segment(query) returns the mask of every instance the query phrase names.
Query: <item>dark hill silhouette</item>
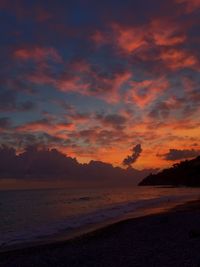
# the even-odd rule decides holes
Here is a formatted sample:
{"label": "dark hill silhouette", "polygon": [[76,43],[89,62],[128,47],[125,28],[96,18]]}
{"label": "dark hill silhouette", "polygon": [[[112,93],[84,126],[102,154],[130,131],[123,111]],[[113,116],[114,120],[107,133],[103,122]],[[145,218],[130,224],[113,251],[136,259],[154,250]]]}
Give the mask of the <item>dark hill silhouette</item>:
{"label": "dark hill silhouette", "polygon": [[119,167],[113,167],[112,164],[106,163],[99,161],[91,161],[86,164],[81,164],[74,158],[67,156],[56,149],[40,149],[36,146],[31,146],[27,147],[23,153],[17,155],[16,150],[13,148],[3,145],[0,148],[0,178],[38,178],[53,178],[76,179],[84,181],[87,180],[92,180],[92,181],[105,179],[109,180],[110,178],[115,179],[128,179],[137,182],[143,178],[151,172],[156,170],[149,169],[151,170],[146,169],[141,171],[131,168],[123,169]]}
{"label": "dark hill silhouette", "polygon": [[200,155],[196,158],[191,160],[186,160],[179,163],[173,165],[171,168],[165,169],[160,172],[156,174],[151,174],[149,175],[139,183],[139,187],[140,186],[154,185],[152,186],[161,185],[165,185],[180,186],[199,187],[200,185]]}

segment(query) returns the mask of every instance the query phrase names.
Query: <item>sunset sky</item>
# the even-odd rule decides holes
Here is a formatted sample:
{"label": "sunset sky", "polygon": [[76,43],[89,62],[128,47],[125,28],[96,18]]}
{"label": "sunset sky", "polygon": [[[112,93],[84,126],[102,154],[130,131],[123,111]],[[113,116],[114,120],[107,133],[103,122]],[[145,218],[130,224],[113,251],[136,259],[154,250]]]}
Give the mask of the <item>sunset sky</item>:
{"label": "sunset sky", "polygon": [[0,143],[14,146],[20,153],[27,145],[34,144],[51,148],[56,148],[81,162],[88,162],[93,159],[108,162],[121,167],[123,159],[132,153],[131,149],[139,143],[143,151],[133,166],[138,169],[169,166],[178,160],[194,157],[200,154],[200,53],[200,0],[109,0],[105,1],[79,0],[70,1],[14,0],[0,0],[0,20],[1,24],[0,61],[1,66],[0,85]]}

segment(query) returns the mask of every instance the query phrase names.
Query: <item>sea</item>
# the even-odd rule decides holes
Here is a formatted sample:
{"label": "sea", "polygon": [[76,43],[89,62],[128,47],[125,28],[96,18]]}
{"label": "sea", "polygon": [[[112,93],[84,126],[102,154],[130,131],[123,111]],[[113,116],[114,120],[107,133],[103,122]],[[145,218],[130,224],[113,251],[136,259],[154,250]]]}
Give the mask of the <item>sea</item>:
{"label": "sea", "polygon": [[71,238],[92,230],[97,229],[112,223],[129,218],[134,218],[164,211],[177,205],[189,201],[195,200],[200,198],[200,189],[196,188],[145,187],[131,186],[127,187],[109,188],[60,188],[19,190],[0,190],[0,250],[4,250],[18,246],[26,246],[45,242],[49,242]]}

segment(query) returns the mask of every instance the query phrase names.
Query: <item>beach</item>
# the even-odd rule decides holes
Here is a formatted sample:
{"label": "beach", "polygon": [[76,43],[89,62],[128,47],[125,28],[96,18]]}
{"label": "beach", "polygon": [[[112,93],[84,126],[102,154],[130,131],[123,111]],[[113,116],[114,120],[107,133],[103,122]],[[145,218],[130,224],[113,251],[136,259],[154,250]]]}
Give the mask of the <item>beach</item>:
{"label": "beach", "polygon": [[125,220],[70,240],[57,242],[53,243],[15,250],[8,252],[2,252],[0,256],[0,266],[4,267],[51,266],[70,266],[68,267],[79,266],[136,266],[160,266],[164,267],[171,266],[200,266],[200,256],[199,252],[200,244],[200,201],[192,201],[174,208],[167,212],[163,212],[159,214],[145,216],[138,218]]}

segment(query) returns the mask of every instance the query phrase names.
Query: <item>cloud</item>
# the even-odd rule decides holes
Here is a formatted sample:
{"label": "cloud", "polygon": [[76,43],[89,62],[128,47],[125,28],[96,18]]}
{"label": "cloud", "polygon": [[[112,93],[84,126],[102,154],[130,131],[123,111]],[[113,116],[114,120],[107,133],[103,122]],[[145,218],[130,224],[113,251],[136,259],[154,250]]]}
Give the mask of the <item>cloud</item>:
{"label": "cloud", "polygon": [[121,99],[121,89],[128,83],[132,76],[132,72],[125,69],[121,69],[113,68],[108,74],[101,66],[97,66],[81,61],[77,61],[68,64],[68,71],[64,71],[55,77],[51,72],[49,74],[48,70],[42,69],[33,73],[26,75],[27,80],[38,85],[49,85],[53,87],[59,91],[66,93],[75,93],[86,96],[95,97],[103,100],[109,103],[118,103]]}
{"label": "cloud", "polygon": [[4,90],[0,92],[0,110],[3,111],[15,110],[16,108],[16,94],[13,92],[9,90]]}
{"label": "cloud", "polygon": [[20,48],[14,51],[14,56],[16,59],[25,60],[23,61],[31,60],[38,61],[38,62],[42,61],[53,60],[56,62],[62,62],[62,59],[58,52],[57,52],[55,48],[51,47],[26,47],[24,48]]}
{"label": "cloud", "polygon": [[170,99],[162,100],[164,101],[159,101],[153,105],[153,106],[148,115],[150,118],[155,119],[164,119],[166,120],[174,110],[176,112],[180,109],[184,106],[185,106],[185,100],[182,98],[174,97],[172,96],[168,98]]}
{"label": "cloud", "polygon": [[8,129],[11,125],[11,121],[10,118],[6,117],[0,117],[0,130]]}
{"label": "cloud", "polygon": [[[133,140],[137,143],[148,143],[145,156],[135,164],[151,164],[152,158],[156,158],[154,147],[189,147],[190,141],[199,143],[199,133],[200,129],[198,115],[200,111],[199,74],[199,0],[176,0],[162,1],[158,0],[124,1],[122,6],[121,1],[90,1],[86,4],[79,0],[76,5],[71,5],[68,0],[63,3],[52,1],[48,4],[39,0],[33,1],[8,1],[1,0],[0,5],[2,12],[1,21],[3,38],[1,43],[0,58],[1,69],[0,82],[0,110],[2,118],[9,118],[15,124],[9,126],[9,121],[2,121],[1,138],[10,144],[25,144],[30,141],[52,145],[65,152],[68,143],[71,155],[78,155],[83,162],[94,158],[119,164],[126,154],[125,147]],[[68,104],[73,105],[72,109],[58,103],[60,99]],[[45,115],[44,110],[53,115],[51,119]],[[80,9],[84,16],[79,16]],[[131,109],[129,114],[124,112]],[[157,161],[163,162],[162,157]]]}
{"label": "cloud", "polygon": [[167,49],[162,51],[160,55],[160,58],[164,63],[168,67],[173,70],[182,69],[184,68],[199,69],[199,62],[195,55],[187,51],[182,49],[177,49],[173,48],[171,49]]}
{"label": "cloud", "polygon": [[14,147],[20,151],[26,147],[31,145],[35,145],[41,147],[57,147],[55,148],[69,146],[70,142],[70,141],[66,136],[64,137],[57,136],[46,132],[13,132],[5,132],[1,134],[1,143]]}
{"label": "cloud", "polygon": [[97,114],[96,117],[96,119],[100,121],[104,126],[110,126],[117,129],[123,128],[121,129],[125,128],[125,125],[127,121],[126,117],[122,116],[124,115],[114,114],[107,114],[105,115],[101,114]]}
{"label": "cloud", "polygon": [[23,102],[22,102],[18,105],[17,109],[19,110],[17,111],[23,111],[21,112],[25,111],[29,111],[33,110],[36,106],[37,105],[33,102],[28,100]]}
{"label": "cloud", "polygon": [[145,29],[140,27],[136,28],[125,28],[119,25],[115,24],[112,27],[115,37],[116,44],[123,50],[127,53],[130,53],[128,54],[135,52],[139,49],[142,49],[146,47],[147,43],[145,39]]}
{"label": "cloud", "polygon": [[135,169],[131,169],[125,170],[118,167],[114,167],[110,164],[100,161],[91,161],[87,164],[81,164],[74,158],[67,156],[56,149],[52,149],[40,148],[34,145],[28,147],[21,153],[17,155],[15,148],[5,146],[0,146],[0,178],[17,178],[32,179],[36,178],[49,179],[63,179],[75,181],[81,181],[84,183],[88,181],[93,182],[100,182],[105,181],[109,183],[110,181],[115,184],[120,181],[125,184],[128,182],[134,184],[134,181],[142,178],[146,175],[152,170],[145,170],[139,171]]}
{"label": "cloud", "polygon": [[130,167],[132,164],[136,162],[140,155],[142,151],[142,149],[141,144],[137,144],[136,146],[132,148],[132,152],[133,152],[131,156],[127,156],[123,161],[123,165],[128,166]]}
{"label": "cloud", "polygon": [[81,73],[75,72],[71,75],[65,75],[56,81],[56,88],[63,92],[75,92],[83,95],[96,97],[104,100],[109,103],[116,103],[120,101],[120,91],[123,85],[127,83],[131,77],[131,72],[127,71],[115,72],[115,71],[109,75],[106,73],[101,72],[101,70],[95,69],[90,65],[87,70],[83,70]]}
{"label": "cloud", "polygon": [[38,132],[45,132],[49,133],[54,134],[68,130],[73,130],[75,127],[73,123],[66,120],[56,121],[54,119],[48,118],[44,118],[42,119],[30,122],[25,123],[15,127],[15,131],[20,132],[33,132],[31,133]]}
{"label": "cloud", "polygon": [[125,101],[130,103],[134,103],[140,107],[142,108],[150,104],[151,103],[161,95],[165,93],[169,86],[169,82],[163,77],[161,77],[156,79],[152,80],[134,81],[130,82],[130,88],[126,93],[125,97]]}
{"label": "cloud", "polygon": [[86,129],[78,131],[71,132],[68,136],[73,140],[79,140],[81,144],[84,144],[88,146],[84,147],[83,145],[83,148],[86,154],[89,147],[93,147],[96,151],[97,153],[97,149],[101,149],[111,148],[117,144],[120,146],[120,144],[124,142],[124,140],[128,140],[132,138],[121,128],[116,128],[114,127],[110,129],[106,127],[92,126]]}
{"label": "cloud", "polygon": [[160,46],[174,46],[179,45],[185,42],[187,37],[186,36],[182,31],[181,27],[176,23],[172,21],[170,21],[164,18],[160,19],[162,18],[156,19],[157,18],[153,19],[150,25],[150,34],[152,37],[155,44],[155,45]]}
{"label": "cloud", "polygon": [[199,156],[200,154],[200,150],[188,149],[178,150],[180,149],[170,149],[169,152],[161,156],[166,160],[170,161],[174,161],[179,160],[190,158],[193,158]]}
{"label": "cloud", "polygon": [[[151,19],[151,22],[147,24],[143,24],[135,26],[136,25],[130,25],[126,26],[118,24],[111,24],[113,38],[108,39],[109,38],[104,37],[104,42],[107,40],[107,42],[114,42],[114,46],[118,46],[122,50],[129,55],[133,55],[135,54],[142,53],[148,50],[152,50],[155,46],[159,47],[162,46],[167,47],[171,47],[176,46],[182,44],[186,41],[186,35],[182,29],[182,27],[173,20],[169,20],[165,18],[156,17]],[[101,40],[103,39],[103,35],[101,32]],[[100,36],[100,33],[97,34]]]}
{"label": "cloud", "polygon": [[37,105],[33,102],[28,100],[19,102],[17,99],[17,95],[16,92],[9,90],[2,90],[0,93],[0,111],[4,112],[8,111],[12,112],[14,111],[23,112],[33,110],[36,106]]}

